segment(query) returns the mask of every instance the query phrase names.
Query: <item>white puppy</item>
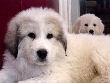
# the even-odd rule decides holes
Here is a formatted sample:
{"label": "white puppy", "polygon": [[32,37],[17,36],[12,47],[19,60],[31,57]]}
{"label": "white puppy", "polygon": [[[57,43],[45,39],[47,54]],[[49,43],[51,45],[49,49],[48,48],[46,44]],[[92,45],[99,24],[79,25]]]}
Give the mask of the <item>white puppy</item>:
{"label": "white puppy", "polygon": [[[62,70],[62,71],[68,72],[69,77],[64,76],[64,72],[61,73],[60,71],[55,72],[61,74],[62,76],[61,77],[66,79],[68,81],[66,82],[54,82],[57,83],[110,83],[110,36],[102,36],[104,35],[98,36],[94,36],[86,34],[74,34],[72,35],[68,35],[67,38],[67,55],[66,60],[67,58],[68,62],[64,63],[61,64],[66,66],[60,69]],[[29,80],[18,82],[21,83],[34,83],[38,82],[38,77],[34,77],[36,78],[28,79]],[[43,79],[46,81],[42,83],[49,83],[51,83],[47,81],[47,80],[51,81],[48,79]],[[61,79],[59,76],[57,79]],[[72,78],[72,81],[70,81],[69,80],[71,80]],[[41,83],[43,82],[39,82]],[[54,83],[53,81],[52,83]]]}
{"label": "white puppy", "polygon": [[[46,9],[38,8],[31,8],[29,9],[21,12],[12,19],[9,24],[8,29],[5,40],[6,45],[8,49],[5,53],[4,55],[5,57],[3,68],[0,72],[0,83],[16,83],[19,81],[25,80],[33,77],[37,77],[37,83],[71,83],[69,78],[70,78],[65,68],[65,72],[60,69],[64,69],[62,63],[65,64],[65,59],[66,41],[65,37],[66,31],[66,25],[60,15],[58,14],[54,11],[50,9],[44,8]],[[63,77],[61,76],[65,76],[65,78]]]}
{"label": "white puppy", "polygon": [[73,32],[78,34],[81,33],[88,33],[93,35],[94,34],[99,35],[103,34],[104,28],[104,26],[100,18],[99,18],[93,14],[85,14],[81,16],[77,19],[77,20],[74,26],[73,27]]}

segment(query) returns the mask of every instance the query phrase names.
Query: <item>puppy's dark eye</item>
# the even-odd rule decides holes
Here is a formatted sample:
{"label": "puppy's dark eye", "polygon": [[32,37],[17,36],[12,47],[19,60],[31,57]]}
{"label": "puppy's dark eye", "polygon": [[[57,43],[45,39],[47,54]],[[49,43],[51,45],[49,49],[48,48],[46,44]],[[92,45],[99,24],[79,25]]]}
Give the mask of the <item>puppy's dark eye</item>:
{"label": "puppy's dark eye", "polygon": [[93,26],[96,26],[96,24],[93,24]]}
{"label": "puppy's dark eye", "polygon": [[53,38],[53,34],[49,33],[47,35],[48,40],[49,39]]}
{"label": "puppy's dark eye", "polygon": [[88,26],[88,24],[85,24],[85,26]]}
{"label": "puppy's dark eye", "polygon": [[32,32],[28,34],[29,37],[33,39],[35,39],[36,36],[35,33]]}

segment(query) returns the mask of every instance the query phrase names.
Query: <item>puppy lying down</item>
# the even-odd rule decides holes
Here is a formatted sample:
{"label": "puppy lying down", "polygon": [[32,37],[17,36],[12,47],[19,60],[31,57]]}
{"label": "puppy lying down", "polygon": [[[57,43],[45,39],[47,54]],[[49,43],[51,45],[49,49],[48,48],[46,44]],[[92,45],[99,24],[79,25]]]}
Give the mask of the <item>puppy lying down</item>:
{"label": "puppy lying down", "polygon": [[[63,67],[58,67],[62,70],[60,72],[59,70],[55,72],[57,74],[58,72],[61,76],[56,79],[63,79],[61,78],[68,80],[67,82],[61,81],[62,82],[58,81],[54,82],[54,81],[51,82],[51,78],[50,80],[48,77],[44,79],[41,83],[110,83],[110,37],[108,36],[103,36],[105,35],[99,36],[95,36],[84,34],[77,34],[79,35],[73,34],[68,34],[67,37],[67,55],[65,63],[63,61],[62,63]],[[21,83],[35,83],[39,80],[38,79],[36,76],[35,78],[27,79],[29,80],[18,82]],[[69,77],[65,77],[68,75],[64,75],[64,73],[69,75]],[[56,80],[55,78],[54,80]],[[67,72],[69,73],[66,73]],[[54,76],[53,77],[54,79]],[[69,81],[70,80],[72,81]]]}

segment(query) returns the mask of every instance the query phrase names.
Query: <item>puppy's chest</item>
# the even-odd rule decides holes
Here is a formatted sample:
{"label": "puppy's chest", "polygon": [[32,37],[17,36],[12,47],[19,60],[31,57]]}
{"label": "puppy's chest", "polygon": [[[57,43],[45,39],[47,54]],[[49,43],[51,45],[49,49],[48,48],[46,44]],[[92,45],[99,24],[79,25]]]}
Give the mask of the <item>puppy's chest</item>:
{"label": "puppy's chest", "polygon": [[49,68],[48,70],[45,68],[34,68],[36,69],[32,68],[30,69],[24,69],[23,72],[22,70],[20,76],[22,81],[23,80],[27,80],[25,79],[35,78],[36,76],[37,79],[46,78],[50,75],[51,75],[52,72]]}

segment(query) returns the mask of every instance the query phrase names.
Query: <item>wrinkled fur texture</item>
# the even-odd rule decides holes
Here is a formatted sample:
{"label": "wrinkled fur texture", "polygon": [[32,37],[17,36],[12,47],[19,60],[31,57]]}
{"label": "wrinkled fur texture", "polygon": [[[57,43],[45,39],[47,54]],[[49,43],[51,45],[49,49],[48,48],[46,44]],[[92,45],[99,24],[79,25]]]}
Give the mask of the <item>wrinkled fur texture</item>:
{"label": "wrinkled fur texture", "polygon": [[[100,18],[99,18],[93,14],[85,14],[81,16],[77,19],[77,20],[74,26],[73,27],[73,32],[77,34],[82,33],[89,33],[90,35],[90,30],[93,30],[95,32],[92,34],[99,35],[103,34],[104,28],[104,26]],[[84,25],[87,24],[86,26]],[[94,25],[95,23],[95,27]],[[88,26],[87,27],[87,25],[88,25]]]}
{"label": "wrinkled fur texture", "polygon": [[73,83],[110,83],[110,36],[106,36],[102,35],[98,36],[94,36],[86,34],[76,34],[78,35],[72,34],[74,35],[68,35],[67,40],[67,53],[68,59],[71,64],[72,70],[71,68],[72,72],[71,73],[73,77]]}
{"label": "wrinkled fur texture", "polygon": [[[18,14],[10,21],[7,34],[6,35],[5,42],[7,46],[8,50],[6,50],[4,56],[5,56],[3,68],[0,72],[0,83],[110,83],[110,37],[102,35],[103,36],[94,36],[85,34],[85,35],[81,34],[75,35],[77,34],[69,34],[66,32],[67,28],[66,24],[62,18],[57,13],[50,9],[35,8],[31,8]],[[41,62],[38,57],[36,53],[37,49],[38,50],[42,48],[48,50],[48,54],[46,60],[46,61]],[[36,34],[36,36],[34,39],[29,37],[28,34],[32,32]],[[49,39],[47,37],[48,32],[49,33],[53,34],[53,38]],[[67,49],[65,49],[66,45],[66,40],[67,42]]]}

